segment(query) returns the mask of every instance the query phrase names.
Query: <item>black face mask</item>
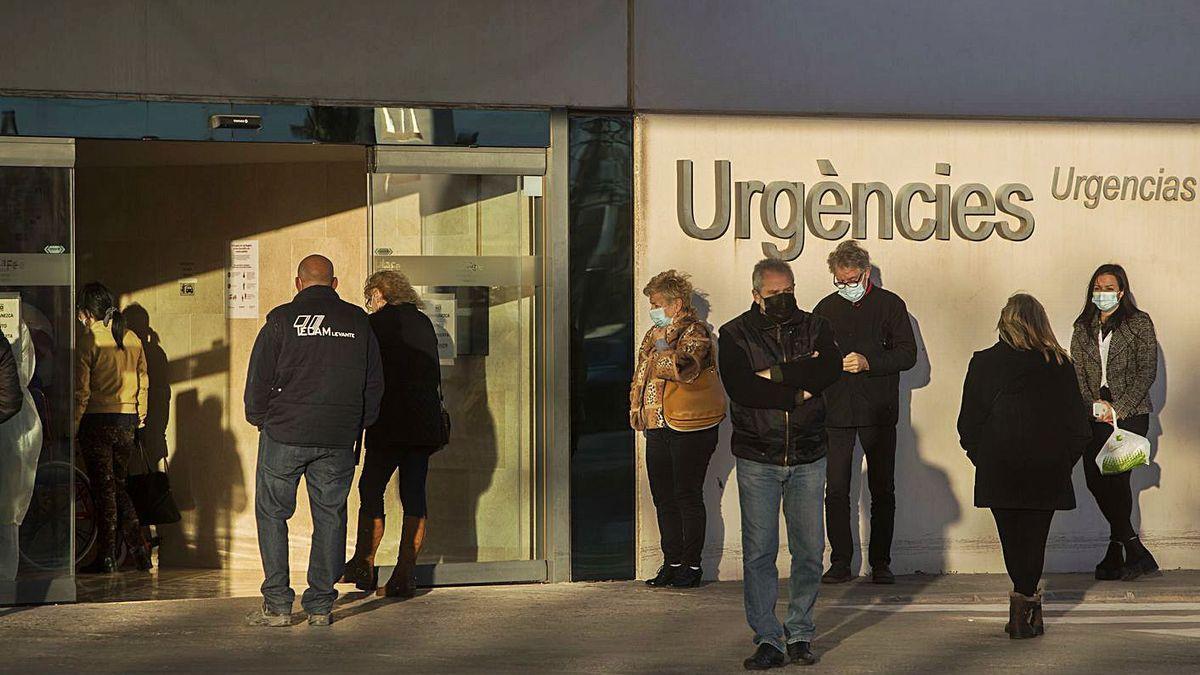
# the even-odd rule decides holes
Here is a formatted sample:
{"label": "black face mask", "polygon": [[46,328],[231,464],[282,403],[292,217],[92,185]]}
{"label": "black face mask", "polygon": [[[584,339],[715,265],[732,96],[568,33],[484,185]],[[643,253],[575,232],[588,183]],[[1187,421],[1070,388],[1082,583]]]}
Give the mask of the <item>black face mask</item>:
{"label": "black face mask", "polygon": [[763,313],[769,318],[777,323],[782,323],[790,319],[797,309],[797,303],[794,293],[780,293],[775,295],[763,298]]}

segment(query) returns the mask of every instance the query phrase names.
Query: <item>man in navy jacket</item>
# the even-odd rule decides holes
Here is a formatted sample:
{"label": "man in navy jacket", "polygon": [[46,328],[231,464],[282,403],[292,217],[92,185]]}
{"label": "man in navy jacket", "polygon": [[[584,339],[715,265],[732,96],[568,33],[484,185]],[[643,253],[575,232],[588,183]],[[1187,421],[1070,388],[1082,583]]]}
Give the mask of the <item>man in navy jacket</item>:
{"label": "man in navy jacket", "polygon": [[377,419],[384,386],[379,348],[364,311],[338,298],[333,264],[324,256],[310,255],[300,263],[295,281],[298,292],[293,301],[272,310],[259,334],[252,353],[245,392],[246,419],[260,430],[255,506],[260,551],[264,569],[263,606],[248,617],[252,625],[289,626],[295,593],[289,585],[288,521],[294,512],[299,479],[304,475],[309,495],[313,524],[307,588],[301,601],[312,625],[328,625],[337,595],[334,585],[343,573],[347,520],[346,503],[354,472],[356,444],[363,430]]}

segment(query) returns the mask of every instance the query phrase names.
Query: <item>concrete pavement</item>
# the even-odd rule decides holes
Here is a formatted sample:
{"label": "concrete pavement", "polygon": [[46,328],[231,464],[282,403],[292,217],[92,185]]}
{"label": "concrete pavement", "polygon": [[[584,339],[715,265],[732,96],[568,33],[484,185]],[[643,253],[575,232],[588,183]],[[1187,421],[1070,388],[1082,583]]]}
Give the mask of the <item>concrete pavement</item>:
{"label": "concrete pavement", "polygon": [[[258,603],[253,597],[78,604],[66,606],[0,609],[0,672],[309,672],[524,673],[529,672],[740,673],[742,659],[754,650],[742,611],[740,583],[720,582],[689,590],[653,590],[637,582],[442,588],[401,603],[354,593],[340,599],[334,626],[322,630],[302,624],[276,629],[245,627],[241,618]],[[1047,636],[1035,640],[1011,641],[1002,633],[1008,581],[999,575],[904,576],[896,586],[882,587],[862,582],[824,588],[817,612],[819,664],[813,672],[973,672],[1050,670],[1095,674],[1132,671],[1195,672],[1200,669],[1200,572],[1169,572],[1161,578],[1126,584],[1096,582],[1085,575],[1053,575],[1048,578]]]}

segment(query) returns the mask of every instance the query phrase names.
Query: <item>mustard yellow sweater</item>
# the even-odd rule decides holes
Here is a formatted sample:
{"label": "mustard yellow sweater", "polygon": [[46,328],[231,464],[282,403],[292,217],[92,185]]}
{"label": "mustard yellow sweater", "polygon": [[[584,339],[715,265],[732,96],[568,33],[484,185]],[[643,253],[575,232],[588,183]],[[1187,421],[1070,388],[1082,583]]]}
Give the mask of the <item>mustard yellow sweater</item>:
{"label": "mustard yellow sweater", "polygon": [[83,414],[117,413],[138,415],[139,427],[145,424],[148,399],[148,384],[147,363],[141,341],[133,332],[126,331],[123,337],[123,350],[118,349],[110,327],[97,320],[81,337],[77,346],[77,360],[75,372],[75,423],[77,428]]}

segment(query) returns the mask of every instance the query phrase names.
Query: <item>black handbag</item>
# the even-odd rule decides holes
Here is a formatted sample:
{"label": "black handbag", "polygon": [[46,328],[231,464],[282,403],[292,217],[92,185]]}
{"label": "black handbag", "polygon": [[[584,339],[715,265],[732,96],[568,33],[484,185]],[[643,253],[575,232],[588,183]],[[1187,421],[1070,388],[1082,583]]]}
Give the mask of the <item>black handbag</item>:
{"label": "black handbag", "polygon": [[143,443],[139,440],[137,444],[147,468],[148,473],[126,476],[126,490],[135,508],[141,525],[158,525],[173,524],[181,521],[181,515],[173,496],[166,471],[157,470],[156,464],[151,464],[145,451]]}

